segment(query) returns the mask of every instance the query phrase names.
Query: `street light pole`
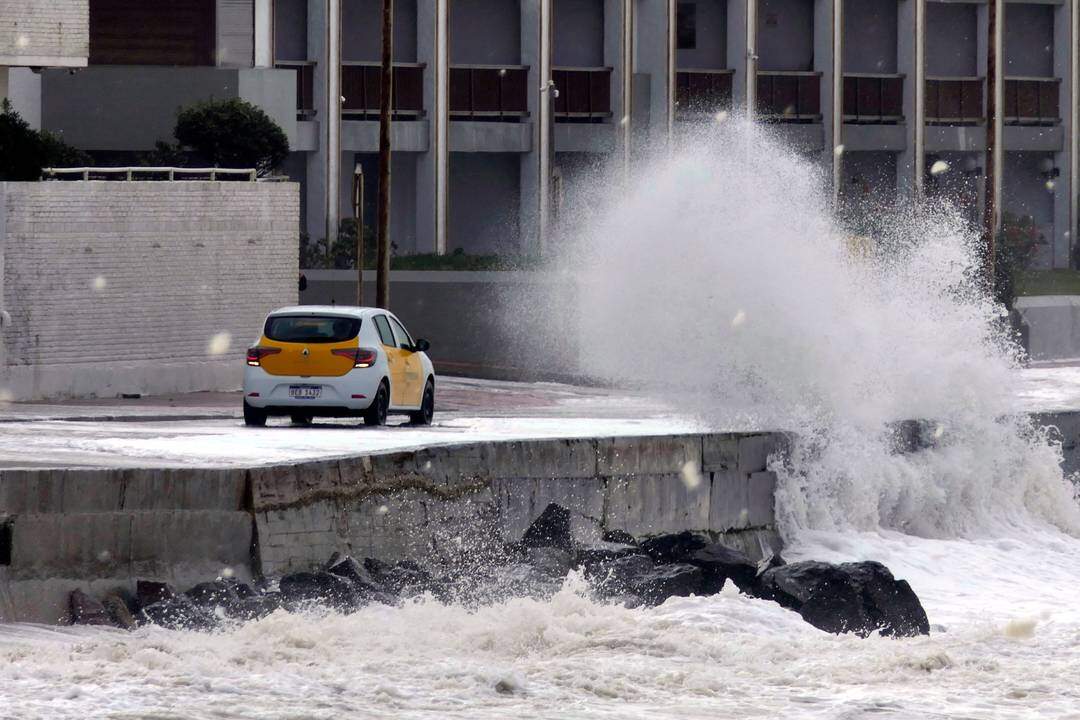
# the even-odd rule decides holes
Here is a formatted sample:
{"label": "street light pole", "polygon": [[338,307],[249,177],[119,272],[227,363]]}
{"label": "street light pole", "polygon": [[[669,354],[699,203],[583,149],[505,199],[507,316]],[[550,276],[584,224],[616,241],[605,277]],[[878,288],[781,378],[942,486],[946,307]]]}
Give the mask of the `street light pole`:
{"label": "street light pole", "polygon": [[357,285],[356,302],[357,306],[363,306],[363,271],[364,249],[364,211],[363,206],[364,180],[362,167],[360,163],[356,161],[354,169],[353,196],[353,211],[355,223],[356,239],[356,255]]}
{"label": "street light pole", "polygon": [[383,0],[380,118],[379,153],[380,168],[378,202],[378,236],[376,306],[385,309],[389,307],[390,241],[389,237],[391,164],[391,118],[393,91],[393,0]]}

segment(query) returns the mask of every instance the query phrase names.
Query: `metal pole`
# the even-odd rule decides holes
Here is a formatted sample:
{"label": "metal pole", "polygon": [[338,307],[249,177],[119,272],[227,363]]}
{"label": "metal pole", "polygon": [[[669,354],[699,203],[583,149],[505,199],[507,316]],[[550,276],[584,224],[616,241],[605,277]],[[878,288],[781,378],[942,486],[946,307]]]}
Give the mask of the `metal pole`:
{"label": "metal pole", "polygon": [[353,208],[356,232],[357,274],[357,287],[356,302],[357,306],[363,306],[363,272],[364,250],[364,214],[363,201],[364,179],[361,163],[356,162],[354,170],[353,197]]}
{"label": "metal pole", "polygon": [[393,91],[392,57],[393,53],[393,0],[383,0],[382,37],[382,51],[379,152],[380,168],[378,202],[378,246],[376,306],[387,310],[389,306],[390,245],[389,228],[391,192],[390,184],[391,180],[391,114]]}

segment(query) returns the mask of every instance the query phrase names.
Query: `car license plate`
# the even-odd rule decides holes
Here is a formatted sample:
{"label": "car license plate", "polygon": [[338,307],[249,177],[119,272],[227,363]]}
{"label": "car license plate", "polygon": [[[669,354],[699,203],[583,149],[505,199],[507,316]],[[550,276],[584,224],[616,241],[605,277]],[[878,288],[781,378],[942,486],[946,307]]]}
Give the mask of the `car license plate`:
{"label": "car license plate", "polygon": [[289,387],[289,397],[295,399],[318,399],[321,395],[321,387],[316,385],[293,385]]}

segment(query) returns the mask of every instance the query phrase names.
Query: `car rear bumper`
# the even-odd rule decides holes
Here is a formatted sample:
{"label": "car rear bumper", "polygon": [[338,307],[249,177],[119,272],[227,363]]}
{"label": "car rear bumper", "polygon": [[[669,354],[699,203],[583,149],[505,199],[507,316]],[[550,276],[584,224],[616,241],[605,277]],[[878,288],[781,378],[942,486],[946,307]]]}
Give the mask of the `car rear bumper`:
{"label": "car rear bumper", "polygon": [[[272,413],[287,414],[303,407],[322,415],[347,414],[368,409],[377,393],[381,376],[373,370],[357,369],[343,376],[325,377],[274,376],[259,367],[246,366],[244,378],[244,400],[253,407],[267,410]],[[317,398],[298,398],[290,396],[290,388],[296,386],[315,387],[319,389]]]}

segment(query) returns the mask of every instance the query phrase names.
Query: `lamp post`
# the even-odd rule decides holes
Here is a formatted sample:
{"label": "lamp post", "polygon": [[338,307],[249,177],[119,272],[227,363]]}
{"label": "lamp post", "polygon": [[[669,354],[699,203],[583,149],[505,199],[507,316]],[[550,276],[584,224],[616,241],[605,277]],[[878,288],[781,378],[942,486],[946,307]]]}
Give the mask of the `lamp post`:
{"label": "lamp post", "polygon": [[364,182],[363,171],[360,162],[356,162],[354,167],[353,186],[353,213],[355,222],[356,242],[356,257],[357,283],[356,302],[357,306],[363,306],[363,272],[364,250],[364,211],[363,204]]}

